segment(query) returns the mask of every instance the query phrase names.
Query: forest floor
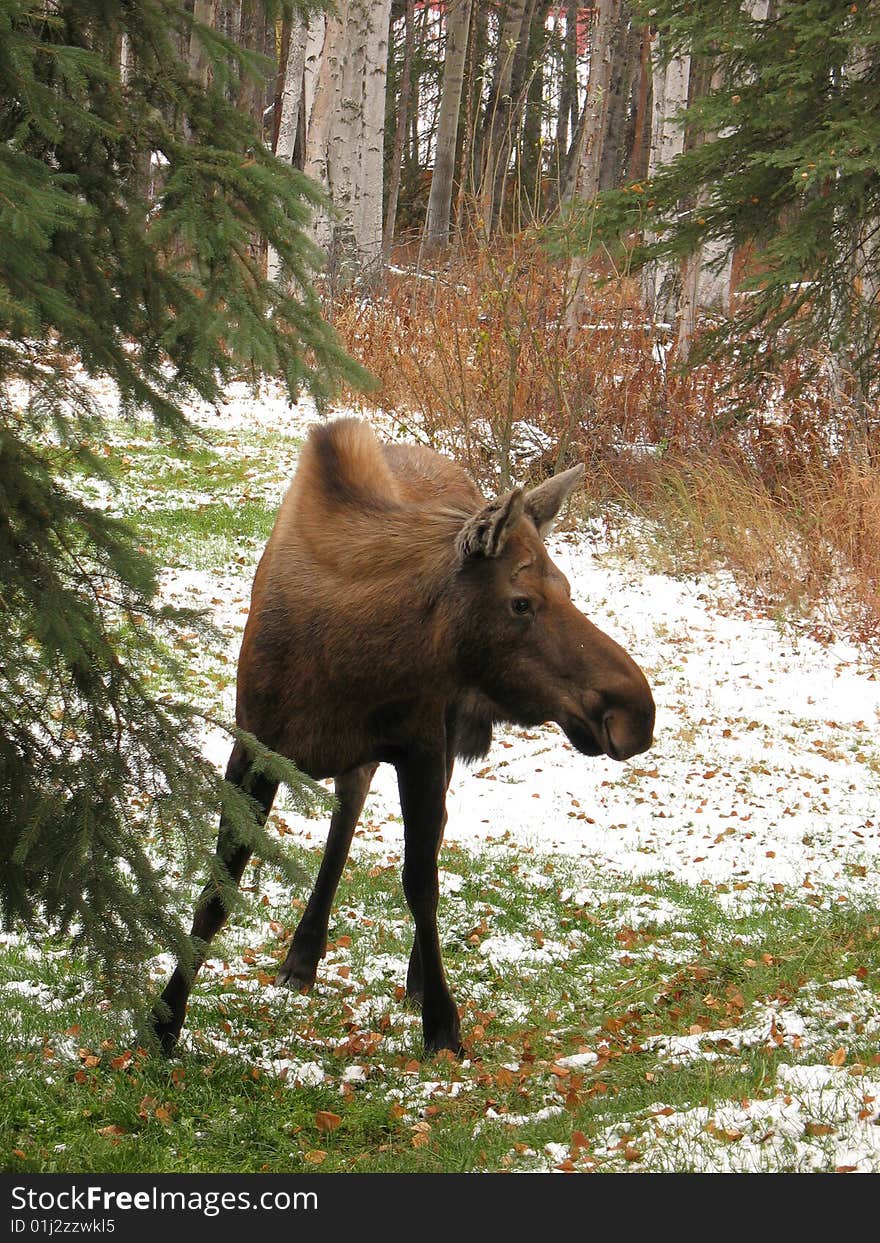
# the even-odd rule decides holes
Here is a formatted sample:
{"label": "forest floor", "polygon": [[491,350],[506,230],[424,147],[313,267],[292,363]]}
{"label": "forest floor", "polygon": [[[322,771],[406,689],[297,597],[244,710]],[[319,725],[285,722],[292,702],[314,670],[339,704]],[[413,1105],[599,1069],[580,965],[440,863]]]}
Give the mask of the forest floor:
{"label": "forest floor", "polygon": [[[0,937],[0,1169],[64,1171],[640,1171],[880,1171],[880,743],[880,672],[868,653],[799,618],[768,617],[743,600],[728,574],[676,578],[636,554],[638,539],[610,543],[605,525],[568,522],[550,540],[550,552],[572,581],[575,603],[635,656],[651,680],[658,709],[655,747],[623,766],[576,755],[558,729],[499,729],[489,758],[454,774],[441,867],[441,930],[450,982],[462,1012],[466,1058],[422,1060],[420,1019],[402,995],[412,929],[400,888],[402,829],[392,771],[380,770],[357,833],[330,927],[330,946],[311,995],[294,995],[271,984],[307,895],[290,893],[264,863],[245,873],[252,901],[218,939],[196,987],[179,1056],[167,1061],[130,1045],[131,1031],[65,946]],[[236,659],[253,572],[314,410],[305,403],[292,410],[271,390],[258,402],[233,389],[223,410],[194,412],[209,439],[188,447],[160,442],[149,425],[114,422],[106,451],[117,477],[117,490],[83,480],[83,493],[133,517],[165,566],[162,589],[169,600],[210,609],[223,637],[215,650],[188,653],[192,694],[207,708],[232,713]],[[326,829],[321,819],[299,816],[281,797],[270,821],[310,876],[317,870]],[[218,764],[226,760],[219,737],[205,740]],[[157,989],[170,964],[156,958]]]}

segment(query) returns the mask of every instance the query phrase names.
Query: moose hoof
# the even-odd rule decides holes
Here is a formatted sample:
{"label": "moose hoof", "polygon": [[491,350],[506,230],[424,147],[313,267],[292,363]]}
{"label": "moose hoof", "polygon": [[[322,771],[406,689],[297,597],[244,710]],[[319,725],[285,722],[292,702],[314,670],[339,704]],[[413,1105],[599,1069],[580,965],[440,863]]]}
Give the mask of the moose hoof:
{"label": "moose hoof", "polygon": [[426,1038],[424,1044],[426,1057],[430,1057],[445,1053],[452,1054],[455,1059],[462,1060],[467,1054],[456,1033],[447,1033],[436,1035],[430,1039]]}
{"label": "moose hoof", "polygon": [[174,1022],[160,1019],[154,1013],[152,1019],[152,1030],[161,1051],[165,1056],[171,1056],[174,1052],[179,1040],[181,1025]]}
{"label": "moose hoof", "polygon": [[456,1058],[461,1059],[465,1052],[460,1040],[458,1015],[453,1020],[434,1024],[428,1024],[423,1021],[424,1048],[426,1056],[430,1056],[446,1051],[451,1052]]}
{"label": "moose hoof", "polygon": [[316,971],[312,970],[310,974],[307,968],[285,962],[276,975],[274,982],[275,986],[286,987],[295,992],[306,992],[311,990],[316,978]]}

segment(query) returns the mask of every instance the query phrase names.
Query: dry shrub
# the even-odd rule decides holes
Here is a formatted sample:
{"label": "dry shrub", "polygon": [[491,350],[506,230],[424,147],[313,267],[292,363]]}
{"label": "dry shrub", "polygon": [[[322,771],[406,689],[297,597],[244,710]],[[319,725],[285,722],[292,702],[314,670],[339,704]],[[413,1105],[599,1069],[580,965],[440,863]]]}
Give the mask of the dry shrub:
{"label": "dry shrub", "polygon": [[[698,572],[726,564],[751,597],[774,609],[825,605],[828,618],[875,642],[880,634],[880,478],[871,466],[872,449],[830,385],[812,379],[814,359],[774,361],[747,388],[731,386],[731,373],[719,363],[677,371],[669,342],[646,323],[634,281],[595,287],[589,293],[582,325],[574,344],[567,339],[565,272],[525,234],[492,247],[472,246],[434,274],[410,269],[392,272],[382,296],[366,300],[350,295],[334,302],[333,319],[348,348],[380,381],[366,401],[393,413],[409,432],[460,459],[488,490],[537,479],[578,460],[588,466],[590,506],[641,514],[640,537],[667,569]],[[623,538],[625,523],[613,527]]]}
{"label": "dry shrub", "polygon": [[598,460],[627,439],[656,439],[663,431],[639,396],[645,384],[639,373],[651,365],[650,348],[632,332],[625,296],[608,292],[596,309],[595,327],[581,333],[576,347],[569,347],[565,326],[566,293],[559,269],[526,237],[497,246],[476,248],[450,262],[440,273],[409,272],[390,276],[385,296],[368,303],[354,298],[334,304],[334,323],[349,348],[381,382],[371,401],[386,409],[418,415],[418,426],[428,442],[454,453],[487,485],[506,486],[513,477],[538,477],[579,459]]}
{"label": "dry shrub", "polygon": [[[697,574],[728,568],[746,598],[778,617],[797,615],[822,619],[813,631],[818,638],[832,638],[839,628],[876,651],[880,650],[880,474],[864,462],[846,456],[831,464],[795,461],[783,481],[778,471],[770,482],[745,458],[733,459],[721,454],[664,455],[638,465],[637,470],[609,472],[607,466],[594,475],[590,506],[594,514],[601,506],[617,539],[660,571],[676,574]],[[643,520],[633,525],[628,516],[634,513]]]}

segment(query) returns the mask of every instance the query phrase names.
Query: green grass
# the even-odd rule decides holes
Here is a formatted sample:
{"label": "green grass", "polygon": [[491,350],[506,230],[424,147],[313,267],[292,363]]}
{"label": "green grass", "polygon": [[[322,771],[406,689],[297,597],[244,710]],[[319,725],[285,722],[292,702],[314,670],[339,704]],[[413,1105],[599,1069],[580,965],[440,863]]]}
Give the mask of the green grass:
{"label": "green grass", "polygon": [[[377,851],[368,827],[360,833],[335,906],[329,951],[309,998],[274,989],[269,983],[285,954],[304,899],[281,888],[266,866],[245,874],[252,897],[212,948],[211,968],[199,978],[179,1056],[167,1061],[137,1046],[134,1017],[119,1010],[68,947],[7,938],[0,952],[0,1169],[20,1171],[410,1171],[705,1168],[705,1153],[719,1167],[748,1143],[762,1169],[800,1168],[807,1150],[817,1168],[836,1168],[835,1135],[871,1106],[864,1085],[880,1077],[880,909],[875,905],[757,884],[689,886],[662,873],[646,878],[586,870],[578,860],[520,849],[476,855],[444,848],[441,929],[450,983],[460,1006],[467,1061],[422,1060],[420,1018],[401,996],[412,931],[400,888],[400,859]],[[113,508],[130,516],[167,565],[206,572],[207,605],[218,568],[231,575],[245,600],[254,562],[267,535],[298,444],[292,436],[229,432],[191,448],[159,442],[147,426],[118,424],[105,453],[120,486]],[[229,696],[235,665],[219,651],[193,653],[190,691],[215,710]],[[790,1096],[780,1073],[798,1065],[826,1067],[835,1077],[835,1099]],[[712,1121],[745,1102],[756,1114],[754,1133]],[[799,1108],[794,1133],[760,1120],[764,1109]],[[297,861],[314,876],[321,852],[295,847]],[[657,1119],[682,1116],[665,1135]],[[157,992],[167,968],[156,965]],[[683,1134],[694,1119],[699,1138]]]}
{"label": "green grass", "polygon": [[165,508],[148,511],[138,517],[137,525],[152,553],[169,565],[202,570],[228,566],[232,548],[236,557],[265,545],[274,523],[277,507],[254,501],[242,501],[235,505],[220,503],[201,503],[189,508]]}
{"label": "green grass", "polygon": [[[301,904],[270,883],[268,906],[256,899],[215,946],[214,967],[201,978],[191,1005],[187,1036],[180,1057],[167,1061],[133,1045],[131,1017],[119,1014],[62,947],[41,956],[10,947],[0,962],[4,1004],[0,1025],[0,1150],[5,1168],[36,1171],[475,1170],[546,1165],[545,1145],[570,1146],[577,1132],[577,1163],[612,1168],[641,1160],[640,1137],[659,1103],[676,1111],[774,1095],[778,1066],[802,1059],[823,1063],[845,1044],[847,1067],[871,1069],[880,1027],[880,910],[841,905],[814,911],[776,894],[738,918],[724,912],[711,895],[659,877],[628,882],[579,876],[572,861],[531,857],[517,872],[501,853],[477,858],[445,850],[441,866],[462,884],[442,901],[448,975],[462,1010],[468,1061],[422,1060],[419,1017],[400,996],[410,938],[396,869],[362,849],[346,871],[331,928],[331,947],[311,997],[293,996],[268,984],[286,950]],[[767,1005],[808,1020],[803,1048],[761,1039],[739,1050],[734,1037]],[[692,1034],[701,1026],[714,1061],[682,1056],[655,1039]],[[628,1156],[590,1151],[616,1123],[633,1136]],[[526,953],[518,962],[496,964],[482,949],[520,936]],[[599,1060],[582,1068],[561,1067],[558,1060],[589,1048]],[[39,981],[43,989],[33,996],[7,988],[13,980]],[[575,904],[571,883],[589,885],[589,908]],[[300,862],[313,873],[319,853],[299,850]],[[321,1113],[340,1119],[332,1131],[321,1130]]]}

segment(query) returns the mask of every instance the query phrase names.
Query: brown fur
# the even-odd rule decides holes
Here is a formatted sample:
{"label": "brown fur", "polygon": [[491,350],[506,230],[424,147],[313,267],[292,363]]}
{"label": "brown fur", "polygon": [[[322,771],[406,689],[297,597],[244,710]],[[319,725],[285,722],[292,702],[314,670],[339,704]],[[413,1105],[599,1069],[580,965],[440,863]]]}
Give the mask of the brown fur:
{"label": "brown fur", "polygon": [[[386,760],[397,767],[405,827],[404,887],[417,925],[408,981],[409,994],[422,1000],[426,1048],[458,1048],[458,1020],[443,974],[436,932],[436,856],[445,819],[445,792],[455,755],[471,759],[489,749],[493,721],[506,720],[531,726],[555,719],[583,753],[623,759],[650,746],[655,710],[646,679],[630,657],[572,606],[567,581],[548,557],[541,538],[582,472],[578,467],[525,494],[519,489],[488,503],[460,467],[424,447],[380,444],[366,423],[347,419],[313,429],[255,576],[250,613],[239,659],[237,723],[315,777],[336,776],[338,801],[321,873],[278,980],[309,985],[325,945],[330,905],[375,764]],[[165,1045],[177,1038],[188,991],[175,975],[163,996],[173,1018],[156,1024]],[[207,941],[226,915],[210,885],[193,934]],[[221,826],[220,854],[237,880],[248,854]],[[230,780],[247,783],[247,761],[239,748],[230,762]],[[267,813],[275,788],[268,785],[257,797]]]}

